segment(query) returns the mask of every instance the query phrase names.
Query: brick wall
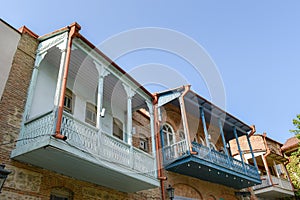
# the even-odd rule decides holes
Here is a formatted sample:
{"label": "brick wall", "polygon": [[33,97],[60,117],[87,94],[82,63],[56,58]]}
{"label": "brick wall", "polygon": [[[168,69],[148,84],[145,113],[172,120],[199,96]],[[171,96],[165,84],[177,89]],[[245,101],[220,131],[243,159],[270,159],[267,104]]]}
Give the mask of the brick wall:
{"label": "brick wall", "polygon": [[11,70],[0,102],[0,139],[1,143],[10,143],[6,145],[1,145],[0,150],[1,151],[0,156],[2,162],[6,163],[9,161],[9,157],[10,153],[14,146],[14,142],[18,137],[23,112],[27,94],[28,85],[29,85],[33,68],[35,59],[35,51],[38,44],[37,40],[33,38],[27,34],[23,34],[19,42],[15,55],[13,59]]}
{"label": "brick wall", "polygon": [[231,188],[217,184],[212,183],[191,177],[186,176],[171,172],[165,172],[168,178],[165,185],[166,189],[170,184],[174,189],[175,187],[175,196],[178,196],[203,200],[213,200],[217,199],[232,200],[236,200],[240,199],[235,196],[235,189]]}
{"label": "brick wall", "polygon": [[[266,149],[263,139],[264,138],[260,135],[254,135],[250,137],[251,147],[252,145],[253,152],[261,151],[265,151]],[[241,136],[243,137],[239,137],[239,141],[242,151],[249,151],[249,147],[246,136]],[[237,144],[235,139],[234,139],[230,141],[230,146],[232,154],[235,155],[239,153],[238,150]]]}
{"label": "brick wall", "polygon": [[[180,141],[179,135],[179,131],[182,130],[183,132],[183,127],[181,113],[179,107],[174,106],[170,104],[168,104],[163,107],[162,112],[163,117],[162,121],[162,125],[163,123],[167,123],[169,124],[173,127],[175,134],[176,141]],[[190,136],[191,141],[195,141],[199,143],[203,140],[205,144],[205,136],[202,121],[201,119],[188,113],[187,112],[187,117]],[[219,150],[223,148],[223,144],[222,140],[217,123],[215,124],[211,123],[213,124],[206,123],[207,128],[209,133],[211,137],[211,143],[215,145],[217,150]]]}
{"label": "brick wall", "polygon": [[133,113],[133,122],[132,122],[134,129],[135,127],[135,132],[132,137],[133,146],[137,148],[140,148],[140,142],[142,139],[146,139],[147,143],[147,152],[151,153],[152,151],[152,140],[151,136],[150,119],[142,113],[138,111],[137,111]]}

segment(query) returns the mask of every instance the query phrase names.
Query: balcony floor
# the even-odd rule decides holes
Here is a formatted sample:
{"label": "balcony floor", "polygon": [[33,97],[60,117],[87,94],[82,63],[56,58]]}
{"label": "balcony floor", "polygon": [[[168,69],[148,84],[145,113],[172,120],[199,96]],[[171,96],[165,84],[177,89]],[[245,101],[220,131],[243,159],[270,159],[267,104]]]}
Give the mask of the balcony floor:
{"label": "balcony floor", "polygon": [[290,197],[294,196],[294,192],[291,190],[289,190],[282,188],[274,186],[270,186],[268,187],[262,188],[254,191],[254,192],[257,197],[269,199],[274,199],[281,198]]}
{"label": "balcony floor", "polygon": [[51,137],[45,137],[34,143],[29,143],[21,148],[16,148],[12,153],[12,158],[19,161],[27,163],[52,171],[72,177],[76,179],[93,183],[114,189],[124,192],[134,192],[147,189],[154,188],[159,186],[159,181],[153,177],[150,177],[142,173],[138,173],[135,171],[125,167],[91,155],[69,145],[65,142]]}
{"label": "balcony floor", "polygon": [[248,187],[259,184],[261,183],[260,179],[256,179],[240,173],[236,172],[206,161],[192,155],[187,155],[166,166],[166,170],[196,178],[214,183],[220,184],[237,189],[247,188]]}

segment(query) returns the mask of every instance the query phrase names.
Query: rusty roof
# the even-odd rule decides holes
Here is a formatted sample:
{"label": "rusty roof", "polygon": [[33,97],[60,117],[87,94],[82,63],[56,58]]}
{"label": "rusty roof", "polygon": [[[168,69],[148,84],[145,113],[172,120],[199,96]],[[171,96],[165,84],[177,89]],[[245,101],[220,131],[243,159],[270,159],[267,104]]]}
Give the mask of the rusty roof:
{"label": "rusty roof", "polygon": [[288,139],[287,140],[283,145],[281,148],[284,152],[285,151],[291,149],[292,149],[299,146],[299,144],[300,140],[295,136],[293,137],[292,137]]}

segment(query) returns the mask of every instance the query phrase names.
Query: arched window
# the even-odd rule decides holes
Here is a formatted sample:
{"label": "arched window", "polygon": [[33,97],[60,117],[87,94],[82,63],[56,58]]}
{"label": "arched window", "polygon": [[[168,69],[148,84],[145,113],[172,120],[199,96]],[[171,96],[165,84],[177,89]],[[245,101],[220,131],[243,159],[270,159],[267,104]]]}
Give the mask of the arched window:
{"label": "arched window", "polygon": [[162,127],[163,138],[164,146],[169,146],[175,143],[174,132],[172,127],[168,124],[164,124]]}

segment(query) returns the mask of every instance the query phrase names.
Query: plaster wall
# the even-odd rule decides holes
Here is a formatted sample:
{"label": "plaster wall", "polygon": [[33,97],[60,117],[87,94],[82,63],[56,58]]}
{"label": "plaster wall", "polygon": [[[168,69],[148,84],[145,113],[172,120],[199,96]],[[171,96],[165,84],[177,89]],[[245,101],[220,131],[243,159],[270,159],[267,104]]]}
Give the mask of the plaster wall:
{"label": "plaster wall", "polygon": [[0,47],[1,45],[0,52],[0,97],[1,99],[8,77],[10,72],[13,59],[15,53],[17,48],[17,46],[21,37],[20,33],[2,21],[0,19]]}

